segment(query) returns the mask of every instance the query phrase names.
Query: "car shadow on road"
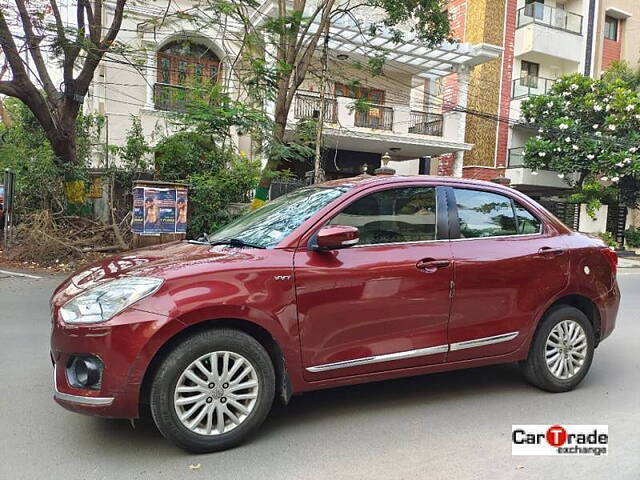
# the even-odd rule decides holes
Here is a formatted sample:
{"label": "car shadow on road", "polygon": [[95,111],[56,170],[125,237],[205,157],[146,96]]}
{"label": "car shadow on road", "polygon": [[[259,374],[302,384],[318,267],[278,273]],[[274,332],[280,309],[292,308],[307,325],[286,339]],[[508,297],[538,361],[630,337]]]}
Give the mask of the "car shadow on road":
{"label": "car shadow on road", "polygon": [[369,413],[382,412],[389,413],[390,409],[399,410],[420,407],[438,406],[459,399],[467,400],[471,397],[481,396],[531,388],[523,379],[516,364],[504,364],[500,365],[411,377],[310,392],[292,398],[289,405],[276,404],[257,437],[273,434],[276,430],[285,429],[302,421],[308,426],[333,418],[348,417],[365,411]]}
{"label": "car shadow on road", "polygon": [[[364,412],[371,414],[377,411],[389,414],[390,409],[399,410],[432,406],[437,407],[459,398],[469,401],[470,397],[484,396],[533,388],[525,383],[515,364],[500,365],[425,375],[310,392],[292,398],[290,404],[285,407],[276,401],[271,413],[256,435],[244,448],[249,448],[251,444],[262,442],[277,434],[303,426],[309,428],[329,420],[336,422]],[[119,438],[126,438],[129,448],[149,448],[160,449],[158,453],[168,453],[161,435],[148,414],[135,422],[135,430],[131,427],[130,422],[121,420],[94,419],[97,434],[110,443],[117,443]],[[179,452],[174,449],[173,455]]]}

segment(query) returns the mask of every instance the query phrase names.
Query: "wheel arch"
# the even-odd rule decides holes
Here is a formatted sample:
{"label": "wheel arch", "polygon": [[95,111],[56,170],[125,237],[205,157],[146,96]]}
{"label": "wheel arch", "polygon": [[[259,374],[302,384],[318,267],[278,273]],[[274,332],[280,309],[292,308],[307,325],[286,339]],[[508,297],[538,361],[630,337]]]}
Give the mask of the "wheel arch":
{"label": "wheel arch", "polygon": [[581,311],[590,321],[593,327],[595,335],[595,343],[597,347],[600,340],[601,332],[601,321],[599,309],[593,301],[584,295],[576,294],[570,294],[561,297],[553,302],[544,312],[541,319],[545,317],[551,310],[559,306],[571,306]]}
{"label": "wheel arch", "polygon": [[194,323],[181,330],[166,340],[153,356],[144,373],[140,388],[139,403],[140,407],[148,402],[153,378],[165,355],[185,339],[200,332],[222,327],[235,329],[243,332],[255,338],[266,350],[274,366],[276,374],[276,393],[285,405],[289,402],[292,392],[291,383],[284,354],[281,347],[271,333],[263,327],[253,322],[238,318],[217,318]]}

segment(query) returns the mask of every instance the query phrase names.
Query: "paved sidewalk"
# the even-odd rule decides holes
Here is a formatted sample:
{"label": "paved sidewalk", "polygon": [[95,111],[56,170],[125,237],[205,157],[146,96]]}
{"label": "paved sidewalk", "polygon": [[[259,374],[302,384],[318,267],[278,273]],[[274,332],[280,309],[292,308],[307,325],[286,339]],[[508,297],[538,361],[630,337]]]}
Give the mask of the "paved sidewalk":
{"label": "paved sidewalk", "polygon": [[620,268],[640,268],[640,257],[631,258],[625,257],[619,257],[618,262],[619,269]]}

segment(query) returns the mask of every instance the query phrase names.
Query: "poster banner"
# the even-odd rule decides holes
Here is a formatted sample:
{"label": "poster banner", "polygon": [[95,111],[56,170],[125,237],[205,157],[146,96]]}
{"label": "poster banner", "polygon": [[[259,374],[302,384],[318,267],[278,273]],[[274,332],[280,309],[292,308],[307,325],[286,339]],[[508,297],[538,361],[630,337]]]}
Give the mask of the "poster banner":
{"label": "poster banner", "polygon": [[176,189],[170,188],[134,187],[133,196],[132,232],[141,235],[159,235],[163,233],[186,233],[187,227],[187,215],[188,191],[185,187]]}
{"label": "poster banner", "polygon": [[176,189],[159,189],[157,192],[157,199],[159,206],[159,217],[161,233],[175,233],[176,215]]}
{"label": "poster banner", "polygon": [[144,192],[144,213],[145,217],[144,224],[144,234],[161,234],[161,229],[159,209],[158,189],[145,187]]}
{"label": "poster banner", "polygon": [[135,187],[133,190],[133,201],[132,224],[132,232],[135,233],[140,234],[144,233],[144,221],[145,217],[144,212],[144,187]]}
{"label": "poster banner", "polygon": [[177,189],[176,192],[177,199],[176,203],[177,207],[177,213],[175,227],[175,233],[186,233],[187,229],[187,219],[188,197],[188,193],[187,189]]}

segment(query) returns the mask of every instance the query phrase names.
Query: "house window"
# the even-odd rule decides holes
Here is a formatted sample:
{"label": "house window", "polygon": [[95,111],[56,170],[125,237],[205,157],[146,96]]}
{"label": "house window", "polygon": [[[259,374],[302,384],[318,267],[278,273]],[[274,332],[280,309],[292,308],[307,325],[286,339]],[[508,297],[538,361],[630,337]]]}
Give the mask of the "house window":
{"label": "house window", "polygon": [[366,88],[357,86],[350,86],[337,82],[336,81],[334,89],[335,96],[342,96],[352,98],[369,100],[372,104],[379,105],[384,105],[385,93],[383,90]]}
{"label": "house window", "polygon": [[604,37],[610,40],[614,41],[618,41],[618,19],[607,15],[605,16],[604,31]]}
{"label": "house window", "polygon": [[176,41],[168,44],[157,53],[157,82],[154,88],[155,107],[160,110],[166,110],[179,111],[184,109],[191,91],[191,87],[207,82],[218,82],[220,70],[220,60],[207,46],[188,41]]}
{"label": "house window", "polygon": [[525,61],[521,61],[521,68],[520,85],[532,88],[537,88],[538,86],[539,69],[540,65],[536,63]]}
{"label": "house window", "polygon": [[157,81],[165,84],[177,86],[186,86],[202,80],[203,77],[202,72],[210,72],[209,79],[215,82],[218,80],[220,62],[217,56],[207,47],[203,45],[188,41],[178,41],[172,42],[161,49],[158,53],[158,66]]}

